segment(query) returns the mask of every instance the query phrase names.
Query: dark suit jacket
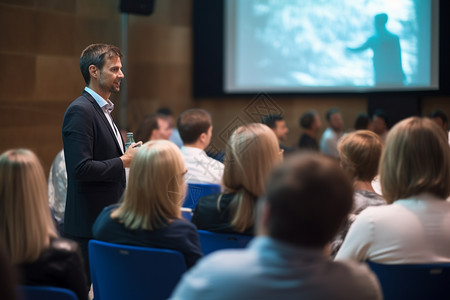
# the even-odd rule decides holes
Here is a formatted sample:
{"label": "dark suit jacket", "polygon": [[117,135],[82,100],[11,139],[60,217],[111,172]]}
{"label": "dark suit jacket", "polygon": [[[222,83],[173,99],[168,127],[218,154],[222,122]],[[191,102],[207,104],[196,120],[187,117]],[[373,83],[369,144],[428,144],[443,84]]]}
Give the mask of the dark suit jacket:
{"label": "dark suit jacket", "polygon": [[92,226],[95,220],[104,207],[118,202],[124,191],[126,182],[123,164],[120,158],[122,151],[108,120],[94,98],[84,90],[82,95],[72,102],[66,111],[64,117],[62,132],[68,181],[66,204],[64,222],[64,231],[73,236],[92,238]]}

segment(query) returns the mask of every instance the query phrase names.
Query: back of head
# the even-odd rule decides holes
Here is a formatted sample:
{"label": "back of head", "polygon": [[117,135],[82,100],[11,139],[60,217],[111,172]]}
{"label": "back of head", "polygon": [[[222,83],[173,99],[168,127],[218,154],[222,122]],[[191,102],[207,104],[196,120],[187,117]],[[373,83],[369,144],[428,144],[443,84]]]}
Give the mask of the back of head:
{"label": "back of head", "polygon": [[268,114],[270,115],[266,115],[262,118],[261,123],[268,126],[268,127],[272,129],[276,128],[276,122],[284,120],[284,117],[281,115]]}
{"label": "back of head", "polygon": [[411,117],[400,122],[391,129],[388,135],[382,156],[380,166],[380,179],[383,195],[390,204],[395,200],[407,198],[422,193],[430,193],[442,199],[446,199],[450,193],[450,153],[446,135],[435,122],[427,118]]}
{"label": "back of head", "polygon": [[312,126],[315,121],[316,112],[314,111],[308,111],[301,116],[300,121],[300,126],[304,129],[311,129]]}
{"label": "back of head", "polygon": [[29,150],[23,149],[14,149],[4,152],[0,157],[0,232],[0,243],[5,245],[13,263],[31,262],[37,259],[50,242],[50,238],[57,236],[48,204],[47,185],[43,169],[36,155]]}
{"label": "back of head", "polygon": [[137,141],[141,141],[145,142],[149,140],[152,134],[153,130],[157,129],[159,128],[157,118],[158,120],[158,115],[156,114],[150,114],[145,117],[140,124],[136,132],[136,135],[134,139]]}
{"label": "back of head", "polygon": [[371,182],[377,174],[379,163],[383,147],[383,143],[380,137],[372,131],[364,130],[360,130],[344,135],[338,142],[337,148],[339,153],[341,164],[344,168],[354,180]]}
{"label": "back of head", "polygon": [[184,144],[191,144],[196,142],[202,133],[206,133],[212,125],[211,117],[209,113],[205,110],[201,109],[190,109],[183,112],[179,117],[177,123],[177,127],[181,138]]}
{"label": "back of head", "polygon": [[370,120],[369,116],[365,113],[359,113],[355,120],[354,127],[355,130],[366,130],[369,128]]}
{"label": "back of head", "polygon": [[265,190],[265,182],[272,168],[280,162],[282,158],[279,148],[278,141],[272,130],[265,125],[257,123],[253,123],[237,128],[230,138],[226,151],[224,165],[223,182],[227,192],[238,193],[233,201],[232,206],[236,212],[232,223],[238,231],[243,231],[253,224],[254,217],[253,216],[254,205],[258,196],[262,195]]}
{"label": "back of head", "polygon": [[119,48],[115,46],[107,44],[91,44],[84,49],[81,55],[80,60],[80,69],[86,84],[89,85],[90,81],[89,66],[92,65],[96,66],[98,69],[102,69],[106,60],[111,58],[115,56],[122,58],[123,54]]}
{"label": "back of head", "polygon": [[350,211],[353,200],[353,190],[351,181],[334,160],[319,154],[309,153],[301,153],[292,156],[273,172],[268,182],[265,200],[269,208],[269,215],[265,225],[269,236],[285,242],[307,247],[323,247],[334,237]]}
{"label": "back of head", "polygon": [[166,140],[155,140],[143,144],[134,157],[130,167],[129,180],[124,196],[123,203],[118,209],[113,212],[112,217],[117,218],[124,222],[125,226],[130,229],[138,229],[153,230],[165,226],[171,219],[180,218],[180,209],[185,193],[185,186],[184,179],[185,167],[181,152],[177,146],[171,142]]}

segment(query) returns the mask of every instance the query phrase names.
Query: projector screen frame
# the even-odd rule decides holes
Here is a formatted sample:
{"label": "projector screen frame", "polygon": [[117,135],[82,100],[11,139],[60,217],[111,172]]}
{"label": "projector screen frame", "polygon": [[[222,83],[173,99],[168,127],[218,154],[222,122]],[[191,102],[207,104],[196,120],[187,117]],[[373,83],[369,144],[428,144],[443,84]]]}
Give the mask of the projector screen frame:
{"label": "projector screen frame", "polygon": [[450,18],[448,18],[450,11],[450,6],[448,1],[444,1],[432,0],[439,1],[439,87],[435,90],[426,89],[404,90],[385,90],[381,91],[367,90],[341,91],[285,91],[287,92],[258,90],[246,92],[226,92],[224,89],[224,51],[225,47],[224,36],[224,0],[194,0],[193,5],[193,94],[194,98],[221,98],[240,97],[254,95],[260,92],[265,92],[275,96],[285,96],[289,97],[298,96],[341,96],[346,97],[353,96],[370,95],[374,94],[379,95],[387,94],[392,95],[396,94],[422,96],[435,95],[450,95],[450,51],[449,40]]}

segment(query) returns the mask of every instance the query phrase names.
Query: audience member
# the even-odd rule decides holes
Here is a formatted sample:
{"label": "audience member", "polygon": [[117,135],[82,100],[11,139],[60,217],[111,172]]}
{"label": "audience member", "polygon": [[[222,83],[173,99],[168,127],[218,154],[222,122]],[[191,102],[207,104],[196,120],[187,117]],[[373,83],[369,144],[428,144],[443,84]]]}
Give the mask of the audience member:
{"label": "audience member", "polygon": [[373,131],[377,134],[379,135],[383,142],[383,144],[386,140],[386,139],[388,132],[388,128],[389,120],[387,115],[383,110],[377,109],[373,114],[372,119],[372,123]]}
{"label": "audience member", "polygon": [[402,121],[393,127],[388,135],[380,163],[380,178],[383,195],[390,205],[383,206],[369,207],[360,214],[352,225],[335,259],[351,259],[359,261],[369,260],[380,263],[393,264],[406,264],[450,262],[450,203],[444,200],[450,195],[450,154],[445,134],[433,121],[427,118],[412,117]]}
{"label": "audience member", "polygon": [[183,145],[183,143],[178,130],[176,126],[176,121],[173,114],[172,110],[169,108],[164,107],[157,110],[157,114],[160,115],[166,116],[167,119],[172,130],[169,140],[176,144],[180,149]]}
{"label": "audience member", "polygon": [[188,267],[192,266],[202,256],[201,249],[196,227],[189,222],[181,218],[181,208],[185,190],[184,175],[186,170],[180,150],[174,143],[164,140],[146,142],[137,153],[133,160],[130,168],[129,181],[122,203],[106,207],[100,214],[93,226],[93,232],[95,239],[115,243],[150,247],[171,249],[181,252],[184,256]]}
{"label": "audience member", "polygon": [[383,147],[383,143],[380,137],[376,134],[367,130],[360,130],[344,135],[338,142],[338,149],[341,167],[353,178],[354,196],[354,201],[351,213],[347,219],[344,226],[333,241],[331,245],[331,256],[334,257],[342,244],[350,226],[353,222],[359,213],[369,206],[386,205],[386,200],[380,195],[375,192],[371,184],[378,172],[378,167]]}
{"label": "audience member", "polygon": [[141,122],[136,132],[135,139],[136,140],[145,142],[153,140],[162,139],[167,140],[171,137],[172,131],[169,121],[166,116],[162,115],[154,114],[150,114],[145,117]]}
{"label": "audience member", "polygon": [[63,230],[65,236],[79,243],[84,259],[87,278],[90,282],[88,243],[92,236],[92,225],[98,215],[105,206],[118,202],[124,191],[126,184],[125,168],[128,168],[134,155],[138,150],[133,143],[124,153],[124,143],[121,135],[111,116],[114,105],[109,98],[112,93],[119,92],[120,88],[120,83],[123,78],[121,59],[123,55],[120,49],[114,46],[105,44],[92,44],[84,49],[80,58],[80,67],[86,86],[81,96],[72,102],[66,110],[63,122],[62,133],[68,182],[66,203]]}
{"label": "audience member", "polygon": [[67,175],[65,162],[64,155],[64,151],[60,150],[54,159],[51,166],[48,179],[48,193],[49,205],[58,224],[61,227],[64,221],[64,216],[66,200],[67,188]]}
{"label": "audience member", "polygon": [[53,222],[48,204],[47,184],[43,169],[36,155],[28,149],[13,149],[3,153],[0,157],[0,193],[1,197],[0,206],[0,245],[4,245],[11,262],[16,265],[20,278],[19,283],[23,285],[35,285],[54,286],[73,290],[77,295],[79,299],[88,299],[87,284],[81,256],[78,245],[72,241],[59,238]]}
{"label": "audience member", "polygon": [[368,114],[364,113],[359,113],[361,114],[358,114],[355,120],[354,127],[355,130],[373,130],[372,122]]}
{"label": "audience member", "polygon": [[281,143],[286,142],[287,138],[287,134],[289,130],[287,126],[283,116],[281,115],[276,115],[270,114],[265,116],[261,119],[261,123],[267,125],[275,134],[278,140],[280,149],[281,149],[286,152],[286,153],[291,151],[292,150]]}
{"label": "audience member", "polygon": [[276,136],[266,125],[254,123],[237,128],[231,136],[226,149],[224,174],[223,175],[224,193],[208,195],[200,199],[194,211],[192,222],[200,229],[218,232],[227,232],[249,234],[253,234],[254,216],[254,209],[257,201],[257,197],[263,194],[265,190],[264,183],[273,167],[281,161],[282,157]]}
{"label": "audience member", "polygon": [[337,143],[338,139],[342,136],[343,124],[342,116],[340,112],[337,108],[333,108],[328,110],[325,117],[328,124],[327,128],[322,135],[320,143],[320,149],[323,153],[327,155],[335,158],[339,158],[339,154],[337,150]]}
{"label": "audience member", "polygon": [[448,120],[447,116],[443,111],[439,110],[434,110],[434,111],[430,113],[429,117],[439,125],[439,127],[441,127],[447,136],[448,140],[450,141],[450,133],[448,129]]}
{"label": "audience member", "polygon": [[322,126],[321,121],[319,116],[316,111],[311,110],[303,114],[300,119],[300,126],[304,132],[301,136],[298,145],[300,149],[308,150],[319,151],[319,146],[317,138],[318,133]]}
{"label": "audience member", "polygon": [[181,149],[188,172],[186,176],[187,183],[202,183],[221,184],[224,166],[222,163],[208,156],[204,150],[205,150],[210,143],[212,136],[212,132],[213,128],[210,114],[206,110],[200,109],[189,109],[182,113],[178,119],[177,126],[181,137],[183,141],[183,145]]}
{"label": "audience member", "polygon": [[324,254],[327,243],[331,240],[351,209],[353,190],[349,179],[332,159],[317,154],[303,153],[293,156],[273,173],[268,183],[266,196],[259,201],[257,222],[258,236],[251,241],[247,249],[224,250],[213,253],[204,258],[192,269],[184,275],[170,299],[209,299],[213,300],[226,299],[286,299],[375,299],[381,299],[382,295],[376,277],[366,265],[353,262],[332,262]]}

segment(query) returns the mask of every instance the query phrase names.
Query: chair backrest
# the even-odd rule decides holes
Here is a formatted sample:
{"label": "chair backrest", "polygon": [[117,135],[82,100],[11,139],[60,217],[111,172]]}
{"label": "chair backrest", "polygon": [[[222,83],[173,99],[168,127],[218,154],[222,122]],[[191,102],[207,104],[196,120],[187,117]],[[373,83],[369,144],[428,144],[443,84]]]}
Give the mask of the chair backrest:
{"label": "chair backrest", "polygon": [[202,230],[198,230],[199,237],[202,250],[203,254],[206,255],[212,252],[223,249],[240,248],[245,248],[250,241],[254,237],[252,236],[236,234],[218,233]]}
{"label": "chair backrest", "polygon": [[19,292],[24,298],[21,299],[28,300],[79,300],[75,293],[71,290],[63,288],[47,286],[32,286],[21,285],[19,288]]}
{"label": "chair backrest", "polygon": [[182,206],[187,207],[193,209],[196,207],[198,200],[204,196],[210,195],[211,194],[218,193],[222,190],[221,189],[220,185],[214,184],[199,184],[189,183],[187,189],[186,197]]}
{"label": "chair backrest", "polygon": [[381,264],[368,261],[366,262],[379,279],[385,300],[394,299],[450,299],[450,263],[436,264],[405,264],[395,265]]}
{"label": "chair backrest", "polygon": [[91,275],[93,286],[94,300],[101,300],[128,299],[167,299],[183,274],[186,270],[186,266],[184,256],[179,252],[173,250],[115,244],[94,240],[89,241],[89,251]]}

